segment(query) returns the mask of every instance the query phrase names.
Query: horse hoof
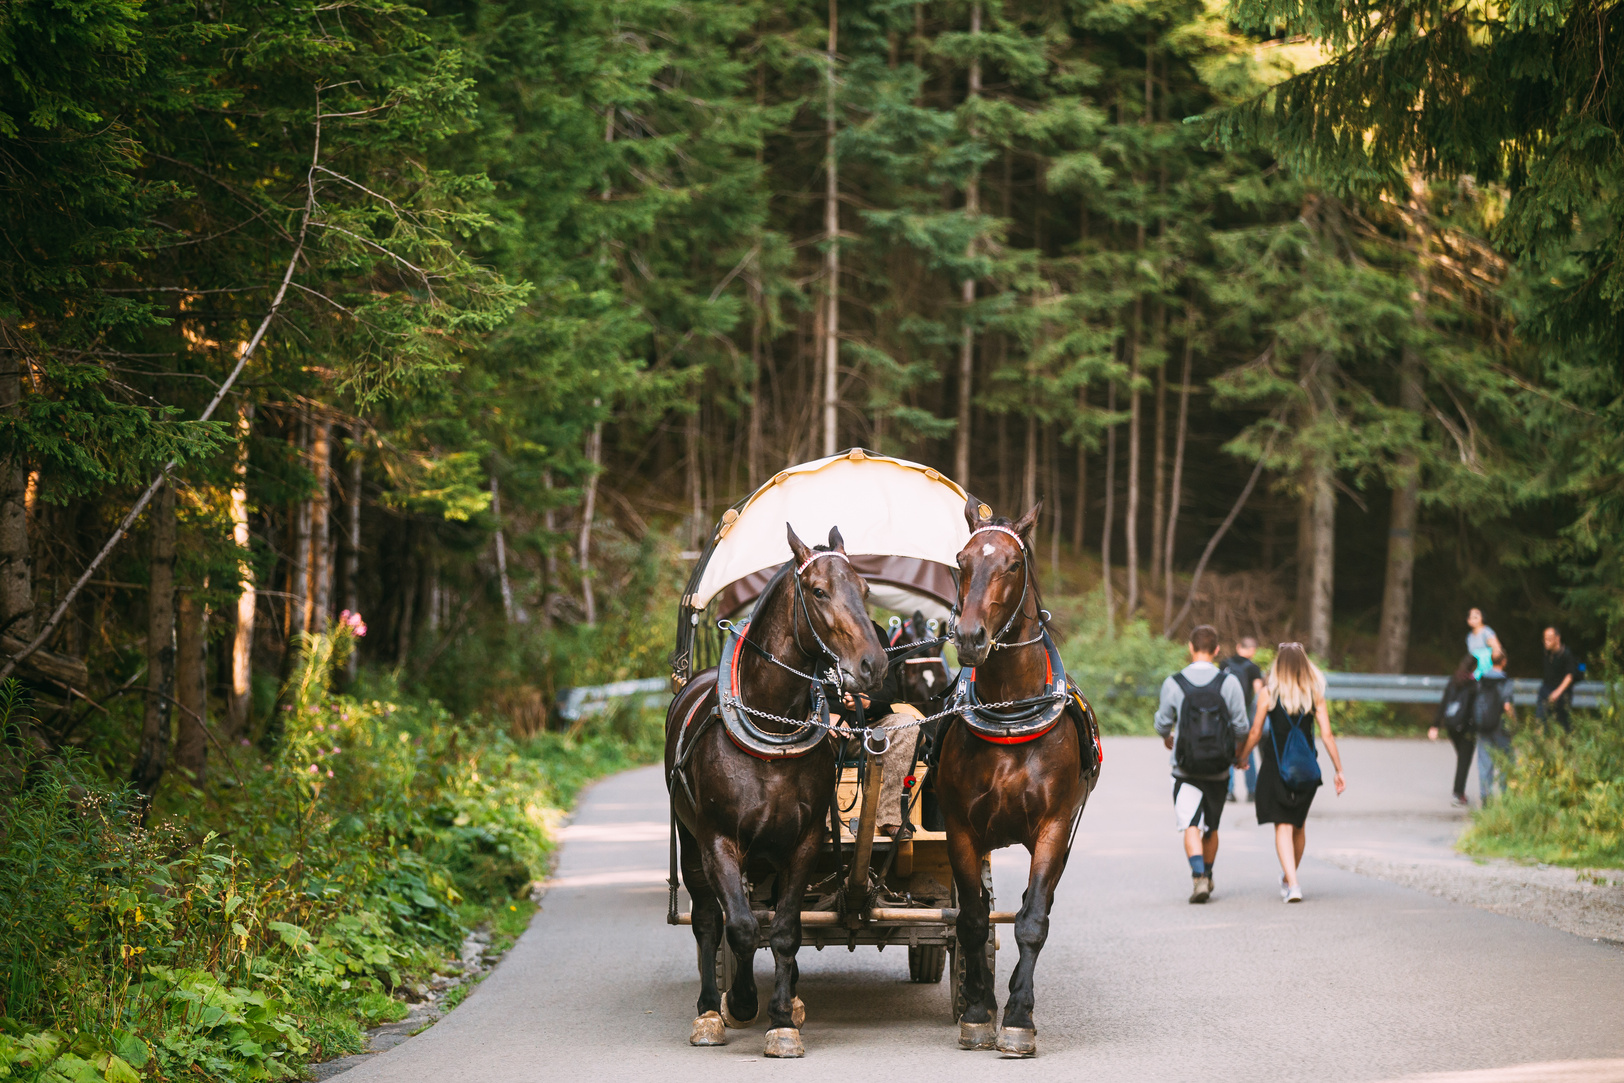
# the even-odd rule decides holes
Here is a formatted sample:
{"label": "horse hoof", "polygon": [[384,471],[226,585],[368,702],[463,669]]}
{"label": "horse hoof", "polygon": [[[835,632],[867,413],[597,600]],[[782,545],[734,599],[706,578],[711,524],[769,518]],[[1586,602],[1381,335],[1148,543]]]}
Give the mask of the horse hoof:
{"label": "horse hoof", "polygon": [[1023,1028],[1004,1026],[998,1031],[996,1048],[1004,1058],[1025,1058],[1034,1057],[1036,1053],[1036,1033],[1034,1028]]}
{"label": "horse hoof", "polygon": [[959,1025],[959,1046],[967,1050],[982,1050],[995,1048],[997,1037],[997,1027],[993,1022],[975,1023],[961,1021]]}
{"label": "horse hoof", "polygon": [[766,1032],[765,1056],[771,1058],[802,1058],[805,1053],[799,1030],[795,1028],[773,1028]]}
{"label": "horse hoof", "polygon": [[747,1019],[740,1019],[734,1016],[730,1009],[729,1001],[732,997],[728,994],[722,997],[721,1015],[726,1027],[734,1029],[741,1029],[749,1027],[759,1013],[759,1009]]}
{"label": "horse hoof", "polygon": [[806,1008],[804,1003],[799,997],[795,997],[792,1002],[792,1006],[791,1013],[793,1026],[798,1030],[804,1026],[806,1015]]}
{"label": "horse hoof", "polygon": [[721,1015],[715,1011],[708,1011],[694,1020],[690,1038],[690,1045],[701,1047],[726,1045],[725,1029]]}

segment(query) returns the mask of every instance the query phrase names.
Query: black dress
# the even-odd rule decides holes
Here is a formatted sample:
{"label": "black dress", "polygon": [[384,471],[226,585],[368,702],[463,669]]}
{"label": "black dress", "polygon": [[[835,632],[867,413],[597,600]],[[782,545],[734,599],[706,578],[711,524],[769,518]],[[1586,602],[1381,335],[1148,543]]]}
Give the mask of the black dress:
{"label": "black dress", "polygon": [[1289,730],[1294,724],[1302,730],[1308,741],[1310,749],[1317,755],[1315,740],[1316,714],[1311,710],[1294,721],[1281,706],[1276,705],[1269,711],[1259,745],[1262,753],[1255,803],[1258,824],[1287,823],[1301,828],[1320,782],[1300,790],[1289,790],[1281,780],[1276,749],[1276,740],[1283,751]]}

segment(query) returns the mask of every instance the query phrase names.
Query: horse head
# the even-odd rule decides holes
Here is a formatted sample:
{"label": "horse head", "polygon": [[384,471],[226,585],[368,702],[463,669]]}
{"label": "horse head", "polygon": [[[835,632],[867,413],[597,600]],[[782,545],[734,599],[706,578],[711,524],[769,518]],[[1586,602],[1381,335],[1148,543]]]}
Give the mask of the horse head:
{"label": "horse head", "polygon": [[877,690],[887,674],[887,658],[866,606],[869,588],[865,580],[850,567],[838,528],[831,528],[826,546],[808,547],[786,523],[788,541],[796,564],[792,570],[798,599],[793,617],[798,630],[802,622],[810,622],[812,634],[837,661],[843,692],[866,693]]}
{"label": "horse head", "polygon": [[954,640],[961,664],[971,666],[984,664],[1001,638],[1015,625],[1035,584],[1028,583],[1031,537],[1042,506],[1041,500],[1016,521],[993,515],[990,507],[971,496],[964,511],[972,534],[957,556],[959,570],[958,615]]}

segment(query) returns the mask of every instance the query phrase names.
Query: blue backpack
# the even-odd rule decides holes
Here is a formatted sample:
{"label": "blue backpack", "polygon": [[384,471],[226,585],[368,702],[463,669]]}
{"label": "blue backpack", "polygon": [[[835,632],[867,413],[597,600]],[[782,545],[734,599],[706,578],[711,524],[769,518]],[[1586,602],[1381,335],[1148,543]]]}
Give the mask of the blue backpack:
{"label": "blue backpack", "polygon": [[1271,724],[1271,740],[1274,745],[1281,779],[1286,788],[1293,791],[1309,789],[1322,783],[1322,775],[1315,751],[1300,726],[1301,720],[1306,716],[1306,712],[1293,719],[1282,749],[1277,732]]}

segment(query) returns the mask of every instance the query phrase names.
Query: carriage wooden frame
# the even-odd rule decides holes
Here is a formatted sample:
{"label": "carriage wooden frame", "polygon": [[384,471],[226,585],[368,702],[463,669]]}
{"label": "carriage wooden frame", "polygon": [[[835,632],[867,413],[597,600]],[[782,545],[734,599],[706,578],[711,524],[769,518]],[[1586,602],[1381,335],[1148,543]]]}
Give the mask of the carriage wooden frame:
{"label": "carriage wooden frame", "polygon": [[[697,671],[715,663],[720,651],[720,634],[711,634],[719,618],[737,616],[751,605],[782,559],[783,515],[787,513],[800,535],[814,538],[839,525],[854,568],[868,580],[877,603],[896,610],[907,604],[943,621],[956,601],[955,556],[969,535],[963,516],[965,490],[932,468],[857,448],[785,470],[722,515],[701,551],[678,608],[676,646],[671,656],[673,690],[680,690]],[[847,741],[851,755],[841,757],[835,796],[839,830],[829,830],[812,875],[807,906],[802,912],[803,942],[816,948],[899,947],[906,952],[911,981],[934,984],[949,976],[951,1014],[956,1021],[963,1011],[961,960],[956,937],[958,901],[944,832],[927,822],[925,803],[930,768],[915,759],[907,792],[910,836],[895,839],[879,832],[884,764]],[[770,875],[749,883],[751,903],[762,926],[757,946],[766,948],[775,885]],[[724,937],[715,960],[721,989],[731,988],[735,961]],[[984,951],[994,971],[998,938],[992,935]],[[1014,922],[1014,912],[992,910],[994,925]],[[983,889],[992,897],[990,865],[983,865]],[[676,924],[691,925],[691,913],[677,913]],[[898,739],[913,739],[917,731],[907,728]]]}

